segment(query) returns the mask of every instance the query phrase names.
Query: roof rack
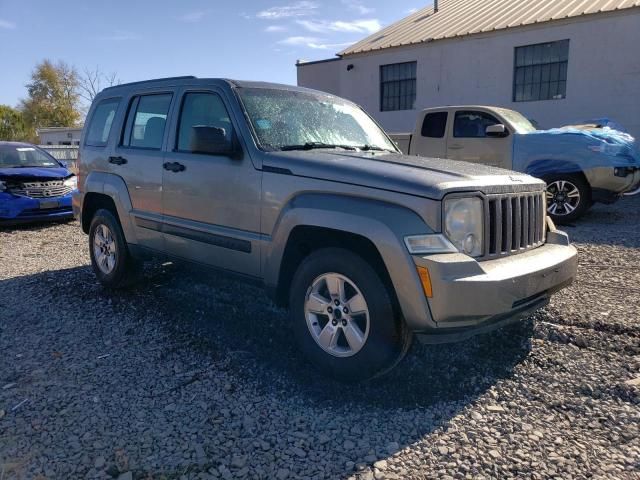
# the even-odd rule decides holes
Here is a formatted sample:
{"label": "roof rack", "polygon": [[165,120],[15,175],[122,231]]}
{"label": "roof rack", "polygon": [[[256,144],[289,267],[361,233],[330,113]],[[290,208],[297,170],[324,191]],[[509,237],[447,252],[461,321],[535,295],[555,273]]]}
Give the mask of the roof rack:
{"label": "roof rack", "polygon": [[135,85],[144,83],[164,81],[180,80],[187,79],[195,79],[198,77],[191,75],[186,76],[182,76],[168,77],[152,79],[127,83],[110,86],[105,88],[104,90],[114,89],[119,87]]}

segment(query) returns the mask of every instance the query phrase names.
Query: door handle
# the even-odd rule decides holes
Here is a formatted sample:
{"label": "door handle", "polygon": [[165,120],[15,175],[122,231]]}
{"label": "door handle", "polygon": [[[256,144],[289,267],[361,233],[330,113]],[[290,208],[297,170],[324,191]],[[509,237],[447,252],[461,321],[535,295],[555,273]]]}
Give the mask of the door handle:
{"label": "door handle", "polygon": [[461,145],[452,145],[447,147],[449,148],[447,149],[454,150],[459,150],[465,148]]}
{"label": "door handle", "polygon": [[186,170],[186,166],[177,162],[167,162],[163,164],[164,169],[176,173]]}
{"label": "door handle", "polygon": [[109,163],[117,165],[122,165],[127,163],[127,159],[123,157],[119,156],[110,156],[108,160],[110,162]]}

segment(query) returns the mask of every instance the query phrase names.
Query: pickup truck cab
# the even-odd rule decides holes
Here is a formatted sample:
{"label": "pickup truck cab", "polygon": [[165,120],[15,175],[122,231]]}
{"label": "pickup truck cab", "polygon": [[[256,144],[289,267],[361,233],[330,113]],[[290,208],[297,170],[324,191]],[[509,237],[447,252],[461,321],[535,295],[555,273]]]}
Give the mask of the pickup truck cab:
{"label": "pickup truck cab", "polygon": [[93,100],[81,141],[78,190],[73,199],[74,211],[87,235],[93,270],[105,288],[119,288],[132,282],[144,257],[157,256],[199,263],[264,286],[276,303],[289,308],[290,321],[283,320],[282,328],[290,329],[305,356],[324,373],[345,380],[359,380],[382,374],[401,360],[415,334],[429,341],[449,341],[516,321],[548,303],[551,294],[573,281],[577,267],[576,251],[544,213],[544,183],[530,176],[487,166],[402,155],[381,128],[358,106],[335,96],[311,90],[275,84],[183,77],[115,86],[104,90]]}
{"label": "pickup truck cab", "polygon": [[522,114],[509,109],[485,106],[454,106],[427,109],[420,112],[413,134],[391,134],[403,152],[413,155],[453,159],[511,169],[544,179],[547,184],[547,212],[558,223],[573,221],[583,214],[594,202],[612,203],[621,196],[640,193],[640,154],[632,136],[609,128],[599,128],[595,125],[567,127],[550,130],[538,130]]}

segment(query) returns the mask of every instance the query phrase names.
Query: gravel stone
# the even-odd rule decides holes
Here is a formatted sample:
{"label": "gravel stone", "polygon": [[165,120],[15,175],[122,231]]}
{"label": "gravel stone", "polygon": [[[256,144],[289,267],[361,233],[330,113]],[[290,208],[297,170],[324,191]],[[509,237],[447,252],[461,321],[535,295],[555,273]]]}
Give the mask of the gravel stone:
{"label": "gravel stone", "polygon": [[402,363],[386,377],[352,387],[323,378],[301,358],[286,326],[288,312],[274,307],[261,290],[211,272],[173,263],[147,262],[142,282],[132,289],[109,293],[98,285],[89,265],[87,239],[76,222],[0,229],[0,470],[3,480],[26,478],[66,479],[153,478],[238,478],[383,479],[637,478],[640,469],[640,196],[608,206],[596,205],[575,225],[565,227],[580,254],[577,281],[553,297],[549,305],[519,324],[450,345],[414,345]]}

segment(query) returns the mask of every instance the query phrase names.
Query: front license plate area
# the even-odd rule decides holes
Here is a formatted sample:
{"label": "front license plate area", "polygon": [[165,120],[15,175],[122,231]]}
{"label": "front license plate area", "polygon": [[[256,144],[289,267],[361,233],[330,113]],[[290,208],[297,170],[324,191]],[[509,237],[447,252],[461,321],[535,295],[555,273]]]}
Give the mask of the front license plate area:
{"label": "front license plate area", "polygon": [[40,209],[51,209],[58,208],[59,204],[58,200],[53,199],[48,199],[44,200],[40,200]]}

